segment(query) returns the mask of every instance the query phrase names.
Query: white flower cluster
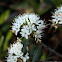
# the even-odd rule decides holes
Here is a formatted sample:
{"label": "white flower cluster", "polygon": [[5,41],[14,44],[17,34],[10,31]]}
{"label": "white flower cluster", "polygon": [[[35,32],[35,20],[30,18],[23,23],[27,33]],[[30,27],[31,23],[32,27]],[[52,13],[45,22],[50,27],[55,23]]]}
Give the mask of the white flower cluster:
{"label": "white flower cluster", "polygon": [[37,15],[32,13],[31,14],[27,13],[27,14],[20,15],[16,18],[15,19],[12,27],[12,31],[16,32],[15,33],[16,36],[18,33],[18,31],[20,35],[21,33],[21,36],[26,38],[27,40],[28,38],[28,36],[33,33],[35,33],[35,39],[43,37],[41,35],[42,31],[40,30],[43,29],[45,27],[44,22],[45,21],[39,20],[41,18]]}
{"label": "white flower cluster", "polygon": [[24,45],[20,43],[22,42],[17,41],[17,43],[14,43],[14,44],[9,47],[11,48],[8,48],[8,54],[9,54],[7,58],[7,62],[17,62],[19,60],[21,62],[26,62],[27,60],[28,58],[29,60],[28,51],[24,57],[22,50],[23,46]]}
{"label": "white flower cluster", "polygon": [[51,21],[53,21],[53,23],[60,24],[62,24],[62,6],[59,6],[61,7],[57,7],[59,8],[55,10],[55,14],[54,12],[52,18],[55,18]]}

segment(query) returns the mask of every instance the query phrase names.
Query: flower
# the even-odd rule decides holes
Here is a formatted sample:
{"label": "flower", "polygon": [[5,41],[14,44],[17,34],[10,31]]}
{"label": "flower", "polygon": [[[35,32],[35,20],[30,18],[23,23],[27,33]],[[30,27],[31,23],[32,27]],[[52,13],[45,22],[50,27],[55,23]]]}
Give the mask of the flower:
{"label": "flower", "polygon": [[29,59],[29,55],[28,57],[29,53],[27,52],[25,56],[26,59]]}
{"label": "flower", "polygon": [[20,55],[22,47],[24,47],[22,46],[24,45],[19,42],[15,43],[14,44],[9,47],[11,48],[8,48],[8,53],[12,53],[10,54],[14,53],[16,55]]}
{"label": "flower", "polygon": [[37,39],[41,39],[42,36],[41,35],[42,31],[41,30],[37,30],[35,33],[35,41]]}
{"label": "flower", "polygon": [[15,34],[16,36],[19,31],[20,29],[20,24],[13,23],[12,30],[15,31]]}
{"label": "flower", "polygon": [[31,23],[28,28],[29,28],[30,33],[32,33],[32,31],[36,31],[36,28],[34,24],[31,25]]}
{"label": "flower", "polygon": [[30,54],[26,53],[25,57],[21,57],[23,60],[23,62],[27,62],[25,61],[30,58],[29,57],[28,55]]}
{"label": "flower", "polygon": [[55,11],[55,13],[53,13],[53,17],[52,15],[53,21],[52,19],[53,23],[58,24],[62,24],[62,6],[58,7]]}
{"label": "flower", "polygon": [[13,54],[9,54],[9,56],[7,58],[7,62],[17,62],[17,58],[19,57],[15,56],[11,55]]}
{"label": "flower", "polygon": [[[7,57],[7,62],[17,62],[18,61],[18,58],[23,59],[19,61],[22,61],[22,60],[25,62],[29,59],[29,56],[28,55],[29,55],[27,51],[26,55],[24,56],[23,52],[22,52],[22,49],[23,49],[23,44],[21,44],[21,42],[19,42],[19,41],[22,41],[20,40],[19,37],[16,43],[14,43],[13,45],[11,44],[10,48],[8,48],[8,57]],[[19,41],[18,40],[19,40]]]}
{"label": "flower", "polygon": [[40,20],[40,17],[37,15],[33,13],[29,14],[28,12],[27,14],[19,15],[19,16],[15,18],[12,28],[12,29],[15,33],[16,36],[18,33],[18,31],[20,35],[25,38],[28,39],[29,35],[34,33],[36,33],[36,35],[35,34],[35,38],[41,38],[42,37],[41,34],[42,33],[38,34],[35,32],[37,32],[37,30],[41,31],[44,27],[45,29],[45,25],[43,20]]}
{"label": "flower", "polygon": [[28,39],[28,35],[30,35],[27,24],[26,26],[22,26],[24,27],[22,28],[20,34],[23,36],[21,37],[26,37],[24,38]]}

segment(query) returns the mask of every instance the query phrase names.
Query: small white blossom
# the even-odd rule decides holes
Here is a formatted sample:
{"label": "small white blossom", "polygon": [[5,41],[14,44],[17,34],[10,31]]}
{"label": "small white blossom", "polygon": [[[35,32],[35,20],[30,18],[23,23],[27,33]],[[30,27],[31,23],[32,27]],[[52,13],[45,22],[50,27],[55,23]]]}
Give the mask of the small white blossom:
{"label": "small white blossom", "polygon": [[41,39],[42,36],[41,35],[42,31],[41,30],[37,30],[35,33],[35,41],[37,39]]}
{"label": "small white blossom", "polygon": [[32,33],[32,31],[36,31],[36,28],[34,24],[30,25],[29,24],[29,28],[28,26],[30,33]]}
{"label": "small white blossom", "polygon": [[19,42],[15,43],[14,44],[9,47],[11,48],[8,48],[8,53],[12,53],[10,54],[14,53],[16,55],[20,55],[22,47],[24,47],[22,46],[24,45]]}
{"label": "small white blossom", "polygon": [[17,58],[19,57],[15,56],[11,55],[13,54],[9,54],[9,56],[7,58],[7,62],[17,62]]}
{"label": "small white blossom", "polygon": [[37,29],[42,29],[46,27],[46,24],[45,26],[44,21],[40,20],[37,22],[38,27],[37,25]]}
{"label": "small white blossom", "polygon": [[20,41],[20,38],[18,42],[18,39],[17,42],[10,46],[10,48],[8,48],[8,53],[7,62],[17,62],[19,57],[20,58],[23,59],[19,61],[23,61],[22,60],[25,62],[29,59],[29,56],[28,55],[30,54],[26,53],[25,57],[22,51],[23,46],[24,45],[19,42]]}
{"label": "small white blossom", "polygon": [[28,39],[28,35],[30,35],[29,31],[24,29],[22,29],[20,33],[22,36],[22,37],[26,37],[24,38]]}
{"label": "small white blossom", "polygon": [[13,23],[12,30],[15,31],[15,34],[16,36],[19,31],[20,29],[20,24]]}
{"label": "small white blossom", "polygon": [[27,52],[25,56],[26,59],[29,59],[29,56],[27,55],[29,55],[28,52]]}
{"label": "small white blossom", "polygon": [[30,58],[29,57],[28,55],[30,54],[26,53],[25,57],[21,57],[23,60],[23,62],[27,62],[25,61]]}
{"label": "small white blossom", "polygon": [[60,24],[62,24],[62,6],[59,6],[61,7],[57,7],[59,8],[55,10],[55,14],[54,12],[52,18],[55,18],[51,21],[53,21],[53,23]]}
{"label": "small white blossom", "polygon": [[23,36],[21,37],[26,37],[24,38],[28,39],[28,35],[30,35],[27,24],[26,26],[22,26],[24,27],[22,28],[20,34]]}

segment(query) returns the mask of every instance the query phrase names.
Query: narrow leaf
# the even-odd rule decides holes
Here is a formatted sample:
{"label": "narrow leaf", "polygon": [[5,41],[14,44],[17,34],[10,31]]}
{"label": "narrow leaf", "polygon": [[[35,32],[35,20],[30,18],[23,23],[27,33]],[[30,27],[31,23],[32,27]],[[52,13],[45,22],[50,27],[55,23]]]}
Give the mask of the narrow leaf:
{"label": "narrow leaf", "polygon": [[46,57],[46,53],[43,53],[40,60],[45,61]]}
{"label": "narrow leaf", "polygon": [[4,44],[4,50],[2,51],[6,51],[6,50],[8,46],[8,44],[10,40],[11,39],[13,34],[12,31],[9,31],[6,36]]}
{"label": "narrow leaf", "polygon": [[23,52],[26,53],[27,53],[27,48],[29,45],[29,38],[26,42],[25,40],[26,43],[24,45]]}
{"label": "narrow leaf", "polygon": [[7,11],[6,11],[1,15],[0,16],[0,25],[4,23],[9,16],[10,12],[8,9]]}
{"label": "narrow leaf", "polygon": [[35,49],[34,45],[32,44],[30,51],[30,57],[33,57],[33,53]]}
{"label": "narrow leaf", "polygon": [[40,57],[42,52],[41,53],[41,49],[40,45],[37,49],[37,52],[36,50],[34,57],[33,55],[33,59],[32,62],[36,62],[39,58]]}
{"label": "narrow leaf", "polygon": [[3,35],[0,39],[0,48],[1,48],[4,38],[4,37]]}

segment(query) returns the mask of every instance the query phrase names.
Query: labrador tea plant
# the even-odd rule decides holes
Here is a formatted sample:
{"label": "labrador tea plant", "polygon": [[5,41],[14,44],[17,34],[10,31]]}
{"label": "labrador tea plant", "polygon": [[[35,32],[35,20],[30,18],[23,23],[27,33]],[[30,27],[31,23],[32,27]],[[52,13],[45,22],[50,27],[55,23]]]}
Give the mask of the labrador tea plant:
{"label": "labrador tea plant", "polygon": [[[17,41],[10,45],[10,47],[8,49],[8,53],[7,62],[38,62],[36,61],[40,60],[40,58],[42,55],[41,51],[42,51],[40,43],[43,43],[41,41],[44,34],[43,32],[46,32],[42,29],[46,28],[47,25],[45,24],[43,20],[40,20],[40,18],[37,14],[31,13],[25,13],[27,14],[20,15],[15,18],[12,24],[11,29],[12,27],[12,31],[17,37]],[[52,23],[52,25],[57,26],[58,29],[57,23],[58,24],[60,24],[61,26],[62,22],[62,6],[59,7],[59,8],[55,10],[55,13],[53,13],[52,20],[50,20]]]}

